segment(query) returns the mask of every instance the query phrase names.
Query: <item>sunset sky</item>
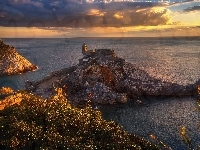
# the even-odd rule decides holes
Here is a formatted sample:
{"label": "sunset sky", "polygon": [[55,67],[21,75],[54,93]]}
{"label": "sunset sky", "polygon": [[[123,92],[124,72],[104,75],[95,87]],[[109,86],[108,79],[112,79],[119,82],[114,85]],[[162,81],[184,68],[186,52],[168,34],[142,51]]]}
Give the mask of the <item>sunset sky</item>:
{"label": "sunset sky", "polygon": [[142,37],[185,36],[200,36],[200,0],[161,0],[143,1],[137,0],[137,2],[133,2],[129,0],[118,0],[119,2],[110,1],[98,2],[94,0],[36,0],[0,0],[0,38],[18,38],[22,37],[26,38],[49,37],[59,37],[63,38],[80,37]]}

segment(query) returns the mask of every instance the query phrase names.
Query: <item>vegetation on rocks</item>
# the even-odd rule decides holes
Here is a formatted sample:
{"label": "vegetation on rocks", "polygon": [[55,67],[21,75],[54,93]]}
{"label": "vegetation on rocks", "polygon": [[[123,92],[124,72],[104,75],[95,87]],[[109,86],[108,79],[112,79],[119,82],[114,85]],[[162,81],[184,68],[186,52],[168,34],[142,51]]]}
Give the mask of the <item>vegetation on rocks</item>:
{"label": "vegetation on rocks", "polygon": [[1,95],[5,95],[12,94],[14,91],[9,87],[2,87],[0,90],[0,97]]}
{"label": "vegetation on rocks", "polygon": [[20,91],[16,92],[11,96],[5,98],[13,99],[12,98],[16,99],[19,103],[14,104],[5,106],[0,112],[0,149],[77,149],[139,149],[159,149],[159,147],[135,135],[129,133],[123,130],[121,126],[117,125],[114,121],[107,121],[103,119],[100,111],[92,109],[89,102],[86,108],[82,109],[71,106],[68,102],[65,95],[62,90],[63,89],[58,88],[53,96],[47,99],[43,99],[42,97],[39,97],[25,91]]}
{"label": "vegetation on rocks", "polygon": [[0,76],[4,76],[16,74],[23,73],[28,71],[32,71],[38,68],[37,67],[31,63],[17,52],[15,48],[6,44],[1,40],[0,41]]}
{"label": "vegetation on rocks", "polygon": [[[0,90],[0,100],[14,93],[14,91],[9,87],[2,87]],[[0,111],[3,106],[3,101],[0,101]]]}

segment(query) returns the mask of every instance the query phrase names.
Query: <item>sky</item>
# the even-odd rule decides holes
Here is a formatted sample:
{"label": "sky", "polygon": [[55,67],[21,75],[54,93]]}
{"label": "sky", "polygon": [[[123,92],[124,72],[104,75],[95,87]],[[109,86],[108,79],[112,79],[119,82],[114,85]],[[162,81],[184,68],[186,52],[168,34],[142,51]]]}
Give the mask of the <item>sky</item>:
{"label": "sky", "polygon": [[84,37],[162,37],[167,36],[171,37],[178,36],[200,36],[200,0],[134,0],[138,2],[131,0],[101,0],[77,0],[0,0],[0,38],[61,38]]}

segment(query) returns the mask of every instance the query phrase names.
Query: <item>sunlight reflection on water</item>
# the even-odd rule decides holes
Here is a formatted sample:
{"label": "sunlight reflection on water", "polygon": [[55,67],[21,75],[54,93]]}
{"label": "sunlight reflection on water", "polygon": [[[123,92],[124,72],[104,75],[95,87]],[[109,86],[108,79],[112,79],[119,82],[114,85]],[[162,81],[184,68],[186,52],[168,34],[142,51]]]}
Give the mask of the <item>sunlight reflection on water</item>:
{"label": "sunlight reflection on water", "polygon": [[[186,39],[182,38],[178,39],[164,38],[165,39],[137,38],[77,38],[73,39],[3,39],[5,43],[9,44],[16,47],[17,51],[39,67],[39,69],[33,72],[29,72],[24,74],[5,77],[0,77],[0,86],[10,86],[15,89],[20,89],[24,87],[24,80],[33,80],[37,81],[46,76],[51,72],[74,65],[78,63],[78,59],[82,57],[81,50],[82,43],[84,42],[88,45],[89,49],[99,49],[103,48],[110,49],[114,49],[117,55],[145,70],[151,75],[164,81],[169,81],[181,84],[189,84],[193,83],[200,78],[200,69],[199,65],[200,51],[199,49],[200,45],[199,39]],[[197,124],[200,116],[195,110],[196,103],[194,98],[170,98],[166,99],[160,98],[147,98],[143,100],[146,104],[141,106],[137,106],[132,101],[124,105],[113,106],[109,106],[102,108],[105,118],[114,120],[121,125],[127,130],[131,132],[142,136],[148,138],[151,133],[155,134],[160,139],[176,150],[181,150],[186,149],[178,134],[178,128],[182,125],[186,125],[192,138],[196,141],[200,141],[200,137],[197,131]]]}
{"label": "sunlight reflection on water", "polygon": [[154,134],[157,138],[161,140],[175,150],[180,150],[187,149],[186,145],[182,141],[180,137],[179,132],[180,127],[184,125],[186,126],[190,136],[195,141],[196,145],[199,140],[200,143],[200,137],[198,131],[198,125],[199,121],[200,113],[196,111],[195,106],[196,108],[196,99],[189,97],[187,98],[168,98],[162,99],[162,102],[160,102],[161,99],[150,98],[144,100],[145,104],[143,105],[137,105],[133,102],[129,102],[124,105],[108,106],[104,106],[100,109],[103,113],[104,118],[108,120],[113,120],[117,122],[122,125],[124,129],[135,134],[139,135],[148,139],[150,134]]}

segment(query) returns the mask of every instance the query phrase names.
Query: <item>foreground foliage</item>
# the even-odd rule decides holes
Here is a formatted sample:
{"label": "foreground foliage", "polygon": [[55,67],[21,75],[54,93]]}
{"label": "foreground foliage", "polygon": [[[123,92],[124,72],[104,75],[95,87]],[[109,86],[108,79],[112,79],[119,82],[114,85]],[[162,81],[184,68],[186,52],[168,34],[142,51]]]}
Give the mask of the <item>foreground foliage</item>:
{"label": "foreground foliage", "polygon": [[0,90],[0,99],[6,97],[8,95],[13,93],[14,92],[11,88],[7,87],[2,87]]}
{"label": "foreground foliage", "polygon": [[0,90],[0,95],[4,95],[13,93],[14,91],[9,87],[2,87]]}
{"label": "foreground foliage", "polygon": [[[132,135],[123,130],[121,126],[112,121],[107,121],[103,119],[100,111],[93,110],[89,104],[85,109],[81,109],[73,107],[69,104],[62,91],[62,89],[56,89],[56,94],[48,99],[43,99],[42,97],[38,97],[30,93],[23,91],[17,92],[13,95],[16,99],[19,98],[20,103],[5,107],[4,109],[0,111],[0,149],[62,149],[88,149],[86,150],[93,149],[147,149],[149,150],[154,149],[158,149],[158,147],[143,139],[135,135]],[[21,95],[18,97],[15,95]]]}

